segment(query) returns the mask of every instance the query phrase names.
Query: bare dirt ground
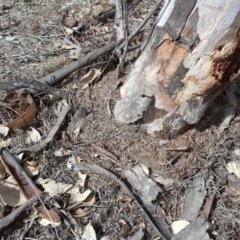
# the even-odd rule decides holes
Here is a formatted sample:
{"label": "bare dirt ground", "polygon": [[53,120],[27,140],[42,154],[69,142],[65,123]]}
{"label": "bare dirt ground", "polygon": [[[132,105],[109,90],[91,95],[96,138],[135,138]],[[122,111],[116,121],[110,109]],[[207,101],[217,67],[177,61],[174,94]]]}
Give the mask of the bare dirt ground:
{"label": "bare dirt ground", "polygon": [[[106,55],[101,57],[90,66],[74,73],[60,84],[57,87],[68,91],[67,100],[71,108],[55,139],[48,144],[44,150],[37,153],[32,153],[26,156],[40,163],[41,167],[39,174],[40,178],[50,178],[58,182],[75,184],[78,178],[77,173],[67,168],[67,163],[69,156],[57,157],[53,153],[60,148],[70,150],[71,154],[90,164],[94,163],[120,175],[123,170],[130,169],[137,165],[144,164],[148,167],[152,179],[158,176],[173,180],[169,186],[160,185],[163,190],[154,204],[161,206],[164,213],[164,221],[170,226],[174,221],[179,219],[180,211],[189,181],[197,176],[204,176],[208,197],[214,191],[216,195],[209,218],[210,227],[208,231],[211,239],[240,239],[239,222],[239,193],[240,189],[229,186],[226,176],[221,178],[215,173],[215,169],[221,166],[225,166],[228,162],[239,159],[236,149],[240,149],[239,138],[239,116],[235,117],[229,128],[222,133],[219,140],[215,141],[221,119],[225,96],[219,97],[199,124],[191,128],[185,133],[173,139],[167,139],[157,133],[152,135],[147,134],[143,125],[139,122],[129,125],[122,125],[116,122],[113,115],[113,111],[116,101],[120,98],[119,87],[125,80],[132,67],[136,52],[128,51],[127,60],[121,77],[117,77],[117,67],[118,61],[116,56]],[[116,38],[114,31],[114,18],[110,19],[104,24],[100,24],[91,17],[111,8],[114,4],[110,1],[44,0],[40,1],[32,0],[17,1],[11,9],[5,8],[12,5],[12,1],[0,0],[2,8],[0,15],[0,73],[2,82],[38,79],[73,61],[69,56],[69,50],[64,47],[64,39],[69,37],[63,24],[64,16],[68,19],[65,23],[69,25],[74,18],[85,24],[86,28],[80,34],[71,34],[82,49],[80,57]],[[98,238],[105,235],[110,235],[112,239],[120,239],[119,234],[121,227],[119,220],[123,219],[129,227],[129,237],[134,236],[141,224],[145,224],[144,239],[154,240],[159,238],[135,203],[124,200],[125,194],[117,184],[106,178],[93,174],[89,174],[86,183],[86,188],[93,190],[97,201],[91,206],[84,208],[85,216],[77,217],[75,210],[69,211],[81,226],[85,226],[90,222],[95,230]],[[82,239],[75,234],[72,228],[64,223],[57,227],[48,226],[43,228],[35,218],[29,227],[31,220],[25,220],[29,212],[25,212],[15,223],[10,225],[1,234],[1,239]],[[33,98],[37,106],[37,115],[30,126],[38,130],[44,138],[54,125],[56,118],[55,113],[59,99],[44,93],[33,93]],[[136,1],[136,6],[129,12],[130,25],[132,29],[138,25],[155,1]],[[68,127],[75,112],[86,108],[86,116],[79,135],[74,140],[69,132]],[[102,77],[85,89],[80,89],[79,80],[93,67],[99,69],[107,65]],[[12,129],[8,136],[12,141],[7,149],[11,150],[27,145],[25,140],[29,126],[22,129]],[[7,92],[1,91],[0,117],[1,125],[16,117],[4,102]],[[92,143],[99,145],[118,156],[119,160],[109,158],[92,147]],[[64,210],[68,197],[67,193],[53,198]],[[134,46],[141,42],[154,19],[152,17],[141,37],[135,39]],[[54,207],[54,203],[50,199],[45,201],[48,206]],[[10,207],[6,213],[12,212]]]}

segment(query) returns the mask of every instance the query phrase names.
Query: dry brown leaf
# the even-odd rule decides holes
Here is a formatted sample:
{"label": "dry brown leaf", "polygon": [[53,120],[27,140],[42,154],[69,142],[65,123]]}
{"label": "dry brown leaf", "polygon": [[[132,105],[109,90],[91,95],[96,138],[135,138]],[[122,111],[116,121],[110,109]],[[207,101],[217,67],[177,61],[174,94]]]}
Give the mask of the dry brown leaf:
{"label": "dry brown leaf", "polygon": [[23,165],[23,168],[27,174],[31,177],[35,176],[39,174],[39,165],[37,161],[25,161]]}
{"label": "dry brown leaf", "polygon": [[41,185],[44,188],[46,192],[48,192],[51,197],[56,196],[56,195],[65,193],[74,186],[71,184],[58,183],[51,179],[50,178],[46,179],[45,179],[40,178],[36,180],[36,183]]}
{"label": "dry brown leaf", "polygon": [[32,122],[32,121],[35,117],[37,109],[35,104],[31,96],[28,94],[26,98],[26,103],[27,101],[28,107],[24,110],[26,111],[22,112],[21,108],[17,108],[15,109],[18,113],[22,114],[21,115],[6,125],[7,127],[12,128],[21,128],[27,125]]}
{"label": "dry brown leaf", "polygon": [[84,76],[80,79],[80,83],[81,89],[86,89],[89,85],[91,83],[95,80],[96,80],[100,77],[102,73],[99,69],[94,69],[94,68],[92,69]]}
{"label": "dry brown leaf", "polygon": [[121,219],[120,218],[119,223],[120,223],[122,224],[122,228],[119,234],[119,237],[127,238],[129,235],[129,227],[126,222],[125,220]]}
{"label": "dry brown leaf", "polygon": [[12,177],[8,177],[8,178],[0,183],[0,199],[1,204],[13,207],[16,207],[21,205],[27,201],[24,195],[20,191],[18,186]]}
{"label": "dry brown leaf", "polygon": [[133,201],[133,200],[130,196],[126,195],[123,197],[123,201],[128,202],[129,202],[129,203]]}
{"label": "dry brown leaf", "polygon": [[70,201],[73,202],[82,202],[86,200],[92,192],[92,191],[88,189],[88,191],[87,189],[84,193],[80,193],[79,190],[79,188],[73,188],[67,192],[70,194],[71,194]]}
{"label": "dry brown leaf", "polygon": [[171,225],[172,231],[173,229],[173,234],[176,234],[186,227],[186,226],[190,224],[190,222],[185,220],[180,220],[173,222]]}

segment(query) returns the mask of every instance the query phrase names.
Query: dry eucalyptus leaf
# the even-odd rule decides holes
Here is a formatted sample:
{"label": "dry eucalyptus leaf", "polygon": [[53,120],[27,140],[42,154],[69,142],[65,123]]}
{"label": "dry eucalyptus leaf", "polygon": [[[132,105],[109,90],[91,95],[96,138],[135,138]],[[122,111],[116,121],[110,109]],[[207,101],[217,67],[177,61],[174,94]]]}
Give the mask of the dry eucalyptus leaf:
{"label": "dry eucalyptus leaf", "polygon": [[9,131],[9,128],[7,126],[1,125],[0,126],[0,134],[4,136],[7,136]]}
{"label": "dry eucalyptus leaf", "polygon": [[240,162],[236,162],[232,161],[233,162],[229,162],[226,166],[226,170],[227,169],[229,173],[234,173],[238,179],[239,177],[240,179]]}
{"label": "dry eucalyptus leaf", "polygon": [[84,193],[80,193],[79,190],[79,188],[73,188],[69,190],[68,193],[71,194],[70,201],[73,202],[82,202],[86,200],[92,192],[92,191],[88,189],[88,191],[87,189]]}
{"label": "dry eucalyptus leaf", "polygon": [[78,172],[79,181],[78,181],[80,186],[83,188],[84,188],[85,184],[85,179],[86,181],[87,174],[83,174],[80,172]]}
{"label": "dry eucalyptus leaf", "polygon": [[45,190],[47,192],[48,192],[51,197],[56,196],[56,195],[65,193],[74,186],[71,184],[58,183],[54,181],[55,180],[49,178],[45,179],[40,178],[36,180],[36,184],[40,184]]}
{"label": "dry eucalyptus leaf", "polygon": [[173,229],[173,234],[176,234],[186,227],[186,226],[190,224],[190,222],[185,220],[180,220],[173,222],[171,225],[172,231]]}
{"label": "dry eucalyptus leaf", "polygon": [[75,217],[76,217],[80,218],[85,216],[89,213],[86,213],[83,209],[79,208],[75,210],[74,218]]}
{"label": "dry eucalyptus leaf", "polygon": [[73,34],[73,30],[72,29],[67,27],[63,27],[63,28],[68,35],[72,35]]}
{"label": "dry eucalyptus leaf", "polygon": [[126,195],[123,197],[123,201],[128,202],[132,202],[133,200],[130,196]]}
{"label": "dry eucalyptus leaf", "polygon": [[42,218],[38,221],[40,225],[45,226],[52,225],[54,227],[60,226],[61,224],[61,222],[54,222],[49,220],[45,218]]}
{"label": "dry eucalyptus leaf", "polygon": [[28,131],[28,136],[26,140],[28,144],[39,142],[41,140],[41,136],[40,134],[35,128],[31,127],[29,128],[32,129]]}
{"label": "dry eucalyptus leaf", "polygon": [[129,227],[126,222],[125,220],[121,219],[120,218],[119,223],[120,223],[122,224],[122,228],[119,234],[119,237],[127,238],[129,235]]}
{"label": "dry eucalyptus leaf", "polygon": [[94,69],[94,68],[92,69],[84,76],[80,79],[80,83],[81,89],[86,89],[89,85],[91,83],[95,80],[96,80],[100,77],[102,73],[99,69]]}
{"label": "dry eucalyptus leaf", "polygon": [[174,180],[173,179],[165,178],[161,176],[157,176],[159,177],[154,178],[154,181],[159,183],[165,186],[166,187],[171,186],[173,184]]}
{"label": "dry eucalyptus leaf", "polygon": [[148,176],[149,176],[149,171],[148,167],[144,164],[140,164],[141,167],[144,173]]}
{"label": "dry eucalyptus leaf", "polygon": [[90,222],[87,226],[86,225],[83,233],[81,237],[82,237],[82,240],[97,240],[96,234],[94,229],[92,225],[91,224]]}
{"label": "dry eucalyptus leaf", "polygon": [[31,177],[35,176],[39,174],[39,165],[37,161],[25,161],[23,165],[23,168],[26,173]]}
{"label": "dry eucalyptus leaf", "polygon": [[61,157],[66,156],[71,154],[73,153],[69,150],[65,149],[62,147],[57,150],[55,151],[54,152],[55,157]]}
{"label": "dry eucalyptus leaf", "polygon": [[20,191],[18,186],[15,182],[12,177],[8,177],[8,178],[0,183],[0,201],[2,205],[8,205],[6,206],[16,207],[21,205],[27,201],[26,199]]}
{"label": "dry eucalyptus leaf", "polygon": [[27,102],[28,107],[24,110],[26,111],[22,111],[21,107],[15,108],[16,111],[21,115],[9,123],[8,122],[7,127],[12,128],[21,128],[31,123],[35,117],[37,110],[37,108],[31,96],[28,94],[24,103],[25,105]]}
{"label": "dry eucalyptus leaf", "polygon": [[1,140],[0,143],[0,149],[3,148],[5,148],[9,146],[11,142],[11,139],[7,139],[5,142],[5,140]]}

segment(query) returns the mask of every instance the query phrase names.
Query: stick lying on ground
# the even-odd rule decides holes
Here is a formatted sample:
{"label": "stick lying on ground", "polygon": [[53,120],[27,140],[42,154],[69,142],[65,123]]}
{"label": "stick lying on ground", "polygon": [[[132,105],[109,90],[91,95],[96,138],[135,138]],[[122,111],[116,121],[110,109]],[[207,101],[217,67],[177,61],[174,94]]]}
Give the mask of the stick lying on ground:
{"label": "stick lying on ground", "polygon": [[139,197],[131,191],[128,187],[118,176],[103,168],[97,165],[92,165],[84,163],[77,163],[74,168],[76,169],[74,170],[80,170],[87,171],[91,173],[99,174],[110,179],[118,184],[123,188],[124,192],[132,197],[135,201],[138,206],[144,214],[149,222],[159,235],[165,237],[166,239],[170,239],[168,236],[172,234],[167,230],[169,229],[164,229],[164,232],[159,230],[161,227],[156,224],[152,216],[146,208],[142,203]]}
{"label": "stick lying on ground", "polygon": [[89,54],[81,59],[78,60],[42,78],[37,81],[41,82],[52,86],[57,84],[67,77],[72,73],[80,69],[89,65],[90,64],[99,57],[106,53],[111,51],[116,48],[121,49],[125,47],[126,42],[129,43],[138,33],[141,29],[147,22],[148,20],[154,13],[159,7],[162,1],[163,0],[158,0],[158,1],[153,7],[151,11],[149,12],[141,23],[136,29],[127,39],[127,40],[122,43],[117,41],[113,42],[110,42],[108,45],[96,50],[92,53]]}
{"label": "stick lying on ground", "polygon": [[36,194],[35,196],[31,198],[26,202],[9,214],[5,217],[0,220],[0,233],[3,230],[16,220],[22,212],[37,204],[37,203],[39,199],[43,194],[43,193],[37,196]]}
{"label": "stick lying on ground", "polygon": [[40,151],[46,147],[49,142],[53,140],[54,137],[58,131],[69,110],[70,108],[68,104],[67,104],[65,100],[63,100],[62,109],[56,124],[55,125],[49,133],[47,137],[42,141],[36,144],[26,148],[21,148],[17,150],[17,153],[20,153],[25,151],[32,152],[36,152]]}
{"label": "stick lying on ground", "polygon": [[37,81],[17,81],[15,82],[0,82],[0,89],[3,90],[11,90],[24,88],[28,88],[44,92],[63,98],[66,96],[66,91],[62,90],[57,89],[59,88],[52,87],[41,82]]}

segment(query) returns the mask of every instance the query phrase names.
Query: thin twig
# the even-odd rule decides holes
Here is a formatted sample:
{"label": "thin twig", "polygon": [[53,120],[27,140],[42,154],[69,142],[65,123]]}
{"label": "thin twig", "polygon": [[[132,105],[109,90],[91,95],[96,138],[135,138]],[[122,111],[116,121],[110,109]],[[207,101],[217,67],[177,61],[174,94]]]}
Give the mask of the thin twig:
{"label": "thin twig", "polygon": [[92,143],[91,146],[93,147],[100,152],[105,155],[116,161],[120,160],[119,159],[119,157],[114,154],[106,149],[101,147],[97,145]]}
{"label": "thin twig", "polygon": [[[120,185],[123,189],[123,191],[135,200],[138,206],[144,214],[149,222],[161,237],[164,236],[164,233],[162,233],[152,218],[152,216],[151,214],[146,207],[142,204],[141,199],[128,188],[128,187],[118,176],[111,172],[99,166],[94,164],[92,165],[84,163],[78,163],[74,165],[75,170],[77,170],[86,171],[92,173],[99,174],[108,178]],[[169,239],[168,237],[165,238]]]}
{"label": "thin twig", "polygon": [[24,151],[32,152],[36,152],[40,151],[46,147],[49,142],[53,140],[53,139],[60,127],[67,114],[69,110],[70,109],[68,104],[67,104],[65,100],[62,107],[62,110],[60,114],[56,124],[49,133],[47,137],[47,138],[40,142],[34,145],[27,148],[21,148],[17,150],[17,153],[26,152]]}
{"label": "thin twig", "polygon": [[37,195],[27,200],[27,202],[26,202],[12,212],[8,215],[5,217],[1,219],[0,224],[0,231],[1,231],[7,227],[12,223],[19,217],[22,212],[28,209],[36,204],[37,204],[39,197],[42,197],[42,195],[38,196]]}
{"label": "thin twig", "polygon": [[0,89],[3,90],[12,90],[24,88],[28,88],[44,92],[55,95],[59,97],[64,98],[65,95],[66,97],[66,91],[58,89],[59,88],[52,87],[43,83],[36,81],[32,80],[34,81],[26,81],[8,82],[0,82]]}

